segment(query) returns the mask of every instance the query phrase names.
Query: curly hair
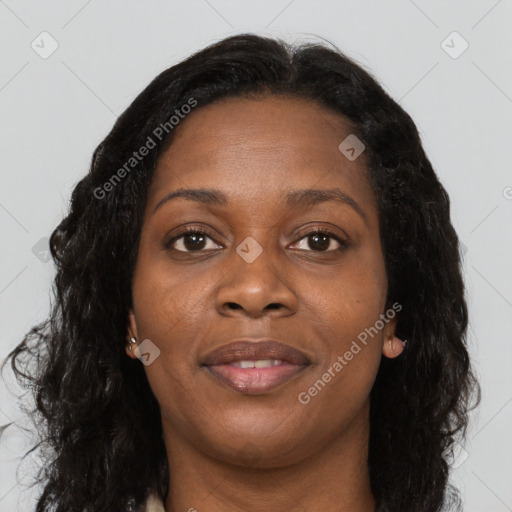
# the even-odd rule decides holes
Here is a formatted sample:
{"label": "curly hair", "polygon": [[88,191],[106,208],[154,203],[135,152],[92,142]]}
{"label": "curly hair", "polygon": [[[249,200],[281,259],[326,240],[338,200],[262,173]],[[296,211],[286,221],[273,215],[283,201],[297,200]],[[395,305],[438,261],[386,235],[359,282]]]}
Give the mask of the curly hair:
{"label": "curly hair", "polygon": [[416,126],[410,117],[383,89],[371,74],[334,47],[318,43],[288,44],[280,40],[242,33],[211,45],[159,74],[132,102],[94,152],[89,172],[73,189],[69,212],[51,234],[50,249],[57,269],[49,318],[32,328],[6,358],[1,369],[9,361],[18,381],[32,393],[35,405],[27,411],[39,430],[38,445],[45,463],[35,478],[44,487],[37,503],[37,512],[74,512],[136,510],[153,491],[165,501],[170,477],[158,405],[140,362],[125,356],[127,314],[132,305],[131,283],[137,255],[147,192],[159,157],[173,139],[173,130],[161,137],[152,137],[156,146],[118,180],[111,179],[156,130],[193,97],[197,109],[223,98],[269,95],[284,95],[316,101],[350,122],[354,134],[365,144],[370,184],[377,196],[380,234],[388,280],[387,306],[397,302],[402,305],[395,335],[408,341],[406,351],[397,359],[382,358],[370,397],[370,434],[368,464],[371,486],[379,512],[436,512],[452,506],[461,509],[459,492],[450,483],[446,453],[452,453],[456,440],[465,439],[469,411],[480,403],[480,388],[467,351],[468,317],[458,238],[450,220],[450,200],[425,154]]}

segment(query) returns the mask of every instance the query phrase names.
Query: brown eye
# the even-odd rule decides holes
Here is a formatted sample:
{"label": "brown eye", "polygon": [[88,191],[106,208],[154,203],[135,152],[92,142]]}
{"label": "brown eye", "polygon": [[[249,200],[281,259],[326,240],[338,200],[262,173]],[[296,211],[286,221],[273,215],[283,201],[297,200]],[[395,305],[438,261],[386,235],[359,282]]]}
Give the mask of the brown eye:
{"label": "brown eye", "polygon": [[301,246],[297,247],[302,250],[308,250],[318,252],[332,252],[337,250],[341,250],[347,247],[346,242],[337,235],[331,232],[323,230],[317,230],[307,234],[297,242]]}
{"label": "brown eye", "polygon": [[204,232],[196,230],[187,230],[187,231],[176,236],[171,239],[166,243],[166,247],[181,252],[197,252],[205,250],[209,250],[219,248],[223,248],[215,243],[212,244],[213,240]]}

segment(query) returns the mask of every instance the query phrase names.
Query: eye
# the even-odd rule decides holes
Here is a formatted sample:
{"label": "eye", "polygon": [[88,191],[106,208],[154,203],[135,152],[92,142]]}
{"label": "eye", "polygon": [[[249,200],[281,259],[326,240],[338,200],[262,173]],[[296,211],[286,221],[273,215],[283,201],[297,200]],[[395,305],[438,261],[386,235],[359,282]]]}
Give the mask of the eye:
{"label": "eye", "polygon": [[[165,249],[171,249],[183,253],[187,253],[209,251],[223,248],[221,245],[217,244],[209,234],[205,231],[189,225],[185,230],[174,236],[164,243]],[[295,244],[296,248],[310,252],[330,252],[341,251],[348,246],[347,241],[342,238],[337,234],[325,228],[318,228],[307,233]]]}
{"label": "eye", "polygon": [[[341,251],[347,247],[347,242],[338,235],[324,228],[325,229],[316,229],[308,233],[297,242],[294,244],[301,244],[297,249],[304,250],[309,250],[304,247],[308,246],[315,252],[328,252]],[[332,248],[333,244],[335,248]]]}
{"label": "eye", "polygon": [[[221,248],[218,244],[214,243],[213,239],[205,232],[193,227],[187,227],[186,230],[166,241],[164,245],[166,249],[172,249],[181,252],[198,252]],[[209,245],[208,242],[212,242]]]}

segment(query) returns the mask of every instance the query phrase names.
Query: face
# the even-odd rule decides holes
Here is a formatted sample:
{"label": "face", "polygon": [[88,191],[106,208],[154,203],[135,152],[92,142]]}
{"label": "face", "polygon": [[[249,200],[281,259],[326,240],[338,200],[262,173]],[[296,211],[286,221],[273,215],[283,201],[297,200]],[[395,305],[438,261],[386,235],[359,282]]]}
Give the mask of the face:
{"label": "face", "polygon": [[[150,353],[160,352],[144,369],[161,409],[165,443],[186,441],[198,450],[223,460],[235,462],[256,449],[261,465],[269,467],[302,460],[335,441],[368,427],[369,396],[382,354],[393,358],[387,347],[387,336],[394,332],[395,320],[382,322],[387,293],[387,281],[380,239],[376,200],[366,176],[365,153],[350,161],[337,147],[352,132],[344,119],[312,101],[271,96],[260,99],[227,99],[194,111],[176,128],[175,139],[160,159],[149,191],[133,284],[133,307],[128,326],[139,343],[150,339]],[[276,368],[223,368],[233,383],[229,385],[204,362],[213,351],[242,338],[276,340],[300,352],[306,363],[300,365],[283,360],[284,368],[270,375]],[[167,197],[180,189],[211,189],[209,195]],[[335,191],[338,195],[318,194],[312,190]],[[368,329],[377,326],[378,333],[368,337]]]}

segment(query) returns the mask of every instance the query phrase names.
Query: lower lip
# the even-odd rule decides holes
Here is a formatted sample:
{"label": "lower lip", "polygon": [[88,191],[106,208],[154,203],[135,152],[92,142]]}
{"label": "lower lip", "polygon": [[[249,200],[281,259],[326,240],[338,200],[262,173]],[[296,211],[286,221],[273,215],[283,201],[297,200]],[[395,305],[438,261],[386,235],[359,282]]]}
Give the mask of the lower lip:
{"label": "lower lip", "polygon": [[271,390],[293,379],[305,369],[307,365],[297,365],[286,362],[284,362],[279,365],[266,368],[242,368],[229,364],[225,364],[210,366],[206,366],[211,375],[228,386],[237,391],[246,394],[260,394]]}

